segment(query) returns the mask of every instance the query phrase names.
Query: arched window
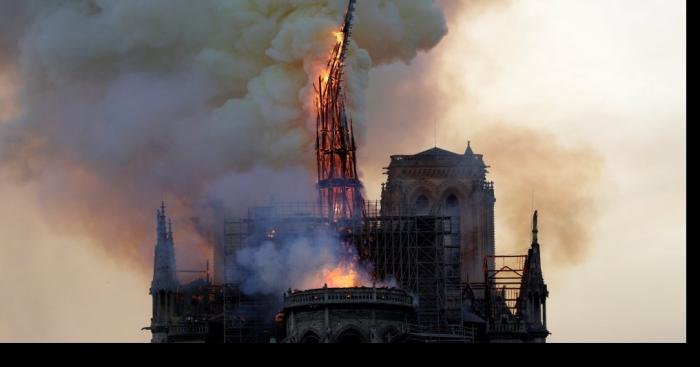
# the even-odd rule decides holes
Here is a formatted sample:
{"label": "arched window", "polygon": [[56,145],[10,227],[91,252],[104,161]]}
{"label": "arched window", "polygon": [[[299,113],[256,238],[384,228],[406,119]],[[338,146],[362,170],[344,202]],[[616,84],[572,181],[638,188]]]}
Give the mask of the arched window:
{"label": "arched window", "polygon": [[459,199],[453,194],[452,194],[447,197],[446,202],[446,208],[449,214],[457,214],[459,211]]}
{"label": "arched window", "polygon": [[428,198],[424,195],[420,195],[416,200],[415,206],[417,212],[424,212],[428,210],[429,208],[429,202]]}
{"label": "arched window", "polygon": [[335,343],[364,343],[365,339],[359,331],[353,328],[350,328],[338,336]]}
{"label": "arched window", "polygon": [[318,336],[318,335],[311,331],[308,331],[301,340],[301,343],[312,343],[312,344],[316,343],[320,343],[320,339]]}

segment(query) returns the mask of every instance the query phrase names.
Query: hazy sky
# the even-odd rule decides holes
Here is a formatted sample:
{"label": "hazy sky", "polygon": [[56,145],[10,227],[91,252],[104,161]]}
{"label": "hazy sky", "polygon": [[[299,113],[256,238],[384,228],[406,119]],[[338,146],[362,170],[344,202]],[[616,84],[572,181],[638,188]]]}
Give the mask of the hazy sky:
{"label": "hazy sky", "polygon": [[[437,48],[404,70],[379,70],[371,80],[396,83],[405,87],[396,92],[401,112],[387,112],[384,106],[372,105],[369,114],[380,113],[385,120],[424,118],[421,124],[402,129],[404,122],[394,124],[398,142],[373,134],[372,126],[379,126],[380,120],[369,124],[369,148],[375,156],[412,153],[434,146],[434,124],[438,121],[438,145],[461,153],[470,139],[476,152],[484,153],[496,185],[496,252],[505,253],[527,246],[528,212],[515,213],[522,218],[520,238],[504,232],[507,201],[522,197],[528,202],[534,190],[537,204],[552,199],[566,206],[570,197],[560,196],[539,184],[577,172],[579,162],[541,154],[536,160],[522,160],[515,154],[503,154],[511,148],[513,132],[527,131],[532,139],[518,142],[530,147],[517,149],[523,154],[542,149],[542,144],[554,144],[565,150],[569,147],[591,155],[601,166],[600,177],[587,182],[586,197],[595,202],[590,220],[581,224],[589,229],[581,256],[573,261],[556,263],[552,256],[545,256],[544,273],[550,288],[548,312],[551,341],[685,341],[686,302],[685,199],[686,159],[685,6],[683,1],[517,1],[496,3],[476,2],[474,9],[450,18],[450,34]],[[552,238],[551,212],[541,208],[540,240],[546,255],[565,245]],[[388,158],[376,163],[372,158],[364,168],[373,183],[381,181],[380,168],[388,163]],[[533,181],[521,181],[515,171],[534,171]],[[524,166],[511,165],[508,160],[521,160]],[[422,82],[405,81],[420,74]],[[371,85],[385,93],[391,87]],[[368,184],[377,196],[377,184]],[[542,141],[537,135],[550,137]]]}
{"label": "hazy sky", "polygon": [[[436,121],[438,146],[462,153],[468,140],[493,168],[491,178],[496,182],[497,208],[496,240],[498,253],[521,251],[529,239],[506,229],[513,224],[505,219],[510,198],[530,198],[533,192],[546,209],[552,200],[566,208],[570,199],[537,187],[537,182],[576,186],[576,182],[549,179],[556,176],[576,177],[578,166],[595,161],[595,177],[585,176],[585,197],[592,201],[585,224],[587,239],[577,255],[555,263],[567,245],[555,242],[545,209],[539,238],[545,252],[544,275],[550,289],[548,316],[552,342],[589,341],[686,341],[686,226],[685,1],[602,1],[561,0],[473,1],[465,7],[443,0],[456,10],[448,15],[449,34],[438,47],[407,65],[396,64],[379,68],[370,75],[368,123],[360,159],[369,196],[377,199],[382,167],[388,163],[388,155],[417,153],[434,145]],[[32,186],[0,185],[0,287],[7,296],[0,306],[0,341],[149,341],[150,333],[140,330],[150,319],[149,272],[115,259],[88,239],[41,222],[41,208]],[[515,136],[532,137],[518,144],[532,143],[532,150],[558,156],[535,155],[522,167],[513,167],[505,153]],[[16,107],[6,101],[15,81],[0,64],[0,118]],[[527,233],[528,210],[516,213],[523,220],[522,233]],[[517,169],[531,171],[531,176],[516,175]]]}
{"label": "hazy sky", "polygon": [[[551,316],[552,341],[684,341],[686,337],[686,250],[685,89],[685,6],[683,1],[571,1],[514,1],[508,9],[497,9],[456,31],[474,42],[471,48],[485,51],[475,53],[471,69],[492,68],[498,76],[490,81],[479,80],[478,73],[467,73],[466,80],[478,94],[481,112],[554,133],[564,142],[585,142],[604,156],[606,166],[600,188],[601,216],[592,226],[591,251],[583,263],[549,275],[548,281],[552,290],[550,309],[558,310]],[[459,126],[459,106],[450,113],[449,125]]]}

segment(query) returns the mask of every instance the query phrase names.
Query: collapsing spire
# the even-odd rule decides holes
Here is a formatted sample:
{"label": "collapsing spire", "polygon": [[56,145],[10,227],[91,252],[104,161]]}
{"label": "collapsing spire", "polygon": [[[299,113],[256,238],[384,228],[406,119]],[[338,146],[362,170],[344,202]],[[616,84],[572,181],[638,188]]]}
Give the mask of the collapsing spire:
{"label": "collapsing spire", "polygon": [[331,222],[340,220],[355,219],[360,217],[363,204],[362,185],[358,178],[356,166],[356,147],[352,125],[352,120],[348,118],[346,110],[346,95],[343,88],[344,66],[348,44],[350,39],[355,4],[355,0],[350,0],[342,31],[342,38],[339,37],[331,55],[324,76],[320,76],[316,88],[317,138],[316,145],[318,172],[318,185],[320,206],[325,218]]}

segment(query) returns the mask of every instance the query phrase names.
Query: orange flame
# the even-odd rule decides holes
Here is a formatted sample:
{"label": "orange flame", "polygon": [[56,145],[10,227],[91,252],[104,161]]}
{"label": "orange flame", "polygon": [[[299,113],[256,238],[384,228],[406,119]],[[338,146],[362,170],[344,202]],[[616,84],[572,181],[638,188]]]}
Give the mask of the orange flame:
{"label": "orange flame", "polygon": [[351,288],[364,286],[371,287],[373,282],[370,275],[362,270],[359,266],[358,259],[356,258],[345,260],[333,267],[328,266],[309,276],[304,284],[304,289],[317,289],[325,286],[329,288]]}
{"label": "orange flame", "polygon": [[[338,47],[342,47],[344,40],[344,33],[340,31],[336,31],[338,32],[333,32],[333,34],[336,40],[336,46]],[[330,71],[328,68],[324,68],[323,72],[322,73],[322,81],[324,85],[327,83],[330,77]],[[337,58],[340,56],[338,54],[334,60],[334,61],[338,62]]]}
{"label": "orange flame", "polygon": [[333,33],[336,38],[336,40],[337,42],[342,44],[342,43],[344,40],[344,33],[342,31],[338,31]]}
{"label": "orange flame", "polygon": [[324,284],[331,288],[345,288],[358,287],[362,285],[358,272],[352,264],[346,265],[342,264],[333,269],[325,269],[322,271]]}
{"label": "orange flame", "polygon": [[[312,70],[311,75],[320,75],[321,79],[321,85],[317,87],[325,89],[330,79],[330,68],[326,66],[326,63],[320,60],[312,66]],[[336,41],[336,46],[341,45],[344,41],[344,35],[342,31],[337,31],[332,33],[332,35]],[[311,111],[315,108],[317,102],[316,95],[312,93],[309,99]],[[328,51],[332,55],[333,51]],[[337,59],[333,60],[337,62]]]}

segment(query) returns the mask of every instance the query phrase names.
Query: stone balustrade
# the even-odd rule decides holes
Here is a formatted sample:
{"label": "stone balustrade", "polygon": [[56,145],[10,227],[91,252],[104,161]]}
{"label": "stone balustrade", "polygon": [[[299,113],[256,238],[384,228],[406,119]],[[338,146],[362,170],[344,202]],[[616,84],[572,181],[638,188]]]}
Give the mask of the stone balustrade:
{"label": "stone balustrade", "polygon": [[325,288],[313,290],[285,294],[284,301],[285,308],[289,308],[316,305],[347,304],[382,304],[404,306],[409,307],[413,307],[413,298],[404,291],[396,288]]}

